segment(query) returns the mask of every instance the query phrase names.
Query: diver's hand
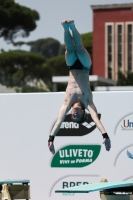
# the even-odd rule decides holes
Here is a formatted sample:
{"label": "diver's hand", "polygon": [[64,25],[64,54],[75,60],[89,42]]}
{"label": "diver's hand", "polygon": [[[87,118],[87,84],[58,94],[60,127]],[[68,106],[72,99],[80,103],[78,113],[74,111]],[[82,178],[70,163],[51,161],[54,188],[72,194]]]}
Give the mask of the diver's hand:
{"label": "diver's hand", "polygon": [[109,151],[111,147],[111,143],[110,138],[104,138],[103,140],[103,144],[105,144],[105,147],[107,151]]}
{"label": "diver's hand", "polygon": [[107,151],[109,151],[111,147],[111,142],[109,137],[107,133],[103,133],[105,134],[102,134],[103,138],[103,144],[105,144],[105,147]]}
{"label": "diver's hand", "polygon": [[55,150],[53,142],[54,140],[54,136],[49,135],[51,136],[49,136],[48,145],[49,149],[53,155],[54,153],[55,155]]}
{"label": "diver's hand", "polygon": [[55,151],[53,142],[49,142],[48,145],[49,149],[53,155],[54,153],[55,155]]}

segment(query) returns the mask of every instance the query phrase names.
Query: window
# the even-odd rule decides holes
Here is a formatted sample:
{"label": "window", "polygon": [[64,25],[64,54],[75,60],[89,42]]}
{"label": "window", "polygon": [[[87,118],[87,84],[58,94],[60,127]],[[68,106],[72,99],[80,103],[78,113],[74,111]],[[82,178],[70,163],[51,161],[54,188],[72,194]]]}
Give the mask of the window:
{"label": "window", "polygon": [[118,25],[117,30],[117,62],[118,70],[121,70],[122,68],[122,59],[123,51],[122,40],[122,35],[123,37],[122,33],[123,35],[122,30],[122,25]]}
{"label": "window", "polygon": [[107,77],[110,79],[112,79],[112,64],[113,60],[112,55],[112,40],[113,42],[112,33],[112,25],[108,25],[107,28]]}
{"label": "window", "polygon": [[132,36],[133,38],[133,25],[132,24],[128,24],[127,27],[127,69],[128,71],[132,71],[132,58],[133,48],[132,47],[133,41]]}

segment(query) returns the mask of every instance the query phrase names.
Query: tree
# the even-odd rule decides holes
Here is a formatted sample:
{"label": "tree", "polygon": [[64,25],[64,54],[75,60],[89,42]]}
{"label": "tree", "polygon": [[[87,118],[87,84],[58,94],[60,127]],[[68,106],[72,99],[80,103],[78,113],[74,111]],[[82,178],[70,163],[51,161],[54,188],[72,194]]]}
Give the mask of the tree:
{"label": "tree", "polygon": [[55,57],[54,57],[50,59],[46,62],[46,67],[49,68],[50,72],[51,72],[51,76],[63,76],[68,75],[69,71],[69,69],[67,67],[64,55],[60,55]]}
{"label": "tree", "polygon": [[26,43],[22,41],[17,41],[19,42],[13,42],[11,43],[15,46],[19,46],[21,48],[22,45],[26,44]]}
{"label": "tree", "polygon": [[92,58],[92,32],[88,32],[90,33],[81,34],[83,43],[84,46],[91,56]]}
{"label": "tree", "polygon": [[[44,80],[45,82],[52,91],[52,76],[68,76],[69,72],[69,70],[66,64],[65,57],[64,55],[60,55],[49,59],[43,66],[42,74],[47,74],[48,79],[46,81],[46,77]],[[58,84],[58,91],[64,91],[66,87],[66,84]]]}
{"label": "tree", "polygon": [[60,46],[59,55],[64,55],[66,50],[65,44],[64,44]]}
{"label": "tree", "polygon": [[133,72],[127,72],[127,76],[124,76],[120,70],[118,73],[118,78],[117,85],[120,86],[132,86],[133,84]]}
{"label": "tree", "polygon": [[11,41],[18,36],[22,36],[25,37],[29,36],[30,32],[34,30],[36,27],[36,20],[39,20],[39,15],[37,11],[31,9],[24,6],[22,6],[14,2],[14,0],[0,0],[0,37],[4,37],[5,40],[9,40]]}
{"label": "tree", "polygon": [[127,75],[127,85],[132,86],[133,86],[133,72],[128,72]]}
{"label": "tree", "polygon": [[[82,38],[83,44],[85,48],[89,53],[92,60],[93,49],[92,44],[92,37],[93,35],[92,34],[94,33],[90,32],[89,33],[81,34]],[[93,62],[90,70],[89,73],[91,76],[93,69]]]}
{"label": "tree", "polygon": [[55,39],[51,38],[48,38],[44,39],[40,39],[36,41],[33,42],[33,41],[26,43],[31,46],[31,47],[30,51],[36,53],[38,53],[45,56],[48,59],[55,56],[59,55],[60,46],[61,46],[59,41]]}
{"label": "tree", "polygon": [[[34,53],[19,51],[11,51],[7,52],[4,52],[0,54],[0,68],[1,72],[3,72],[5,80],[10,78],[10,81],[17,83],[21,81],[25,81],[25,78],[28,77],[32,79],[35,77],[35,78],[39,78],[40,76],[41,66],[42,68],[43,63],[45,63],[46,59],[42,56]],[[11,84],[13,83],[8,83]]]}
{"label": "tree", "polygon": [[122,73],[121,71],[118,71],[118,76],[117,85],[120,86],[125,86],[126,84],[126,78]]}

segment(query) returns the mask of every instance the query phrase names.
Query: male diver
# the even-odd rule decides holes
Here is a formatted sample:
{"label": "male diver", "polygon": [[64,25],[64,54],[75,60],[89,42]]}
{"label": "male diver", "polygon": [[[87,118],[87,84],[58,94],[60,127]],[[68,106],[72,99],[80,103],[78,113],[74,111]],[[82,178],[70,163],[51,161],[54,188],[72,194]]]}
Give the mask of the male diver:
{"label": "male diver", "polygon": [[[66,47],[66,50],[65,55],[66,63],[69,69],[69,77],[68,84],[66,90],[62,107],[60,109],[56,123],[55,123],[50,135],[49,136],[48,144],[49,150],[53,153],[51,154],[55,154],[54,144],[54,140],[55,136],[59,130],[62,122],[64,121],[66,115],[71,108],[71,110],[72,118],[74,122],[79,123],[83,123],[86,119],[85,108],[89,111],[92,118],[96,125],[100,131],[103,137],[103,142],[105,145],[106,150],[109,151],[111,147],[111,144],[110,139],[106,131],[98,117],[96,108],[93,102],[93,100],[92,93],[90,89],[89,76],[89,71],[91,67],[91,59],[89,54],[84,47],[82,41],[82,39],[79,33],[76,28],[73,20],[65,20],[61,22],[61,23],[64,29],[64,39]],[[71,34],[72,31],[72,36]]]}

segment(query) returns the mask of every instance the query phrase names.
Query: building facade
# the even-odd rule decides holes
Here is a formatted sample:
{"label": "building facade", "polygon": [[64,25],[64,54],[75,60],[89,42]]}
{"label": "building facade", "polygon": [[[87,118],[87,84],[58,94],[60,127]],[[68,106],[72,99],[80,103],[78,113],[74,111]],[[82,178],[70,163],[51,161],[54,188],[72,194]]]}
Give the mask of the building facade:
{"label": "building facade", "polygon": [[127,71],[133,72],[133,3],[131,4],[123,4],[101,5],[92,5],[91,7],[93,11],[93,67],[93,74],[97,75],[117,81],[118,75],[118,71],[120,71],[124,74],[126,75]]}

